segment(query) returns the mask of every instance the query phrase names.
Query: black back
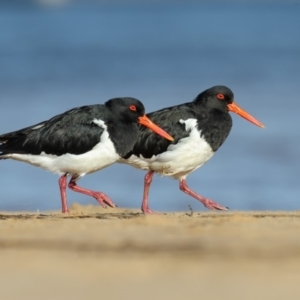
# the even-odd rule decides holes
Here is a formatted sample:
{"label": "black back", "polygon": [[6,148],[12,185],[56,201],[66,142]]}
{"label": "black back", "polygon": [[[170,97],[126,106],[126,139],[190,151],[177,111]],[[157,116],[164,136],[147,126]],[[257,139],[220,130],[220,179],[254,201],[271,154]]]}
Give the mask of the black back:
{"label": "black back", "polygon": [[[10,153],[33,154],[37,155],[44,151],[47,154],[61,155],[66,153],[77,154],[82,154],[92,149],[99,142],[104,129],[94,122],[95,119],[104,121],[110,136],[119,155],[124,155],[133,147],[138,135],[138,129],[137,125],[138,117],[144,115],[145,110],[143,105],[139,100],[132,98],[116,98],[108,101],[103,105],[93,105],[74,108],[62,114],[56,116],[48,120],[20,130],[0,135],[0,146],[1,156]],[[137,111],[130,111],[129,105],[135,105]]]}
{"label": "black back", "polygon": [[[190,118],[197,120],[199,133],[210,145],[213,151],[217,151],[229,134],[232,126],[232,120],[226,105],[233,102],[233,94],[231,90],[224,86],[215,86],[203,92],[196,97],[194,101],[167,108],[147,114],[150,119],[167,132],[174,138],[173,144],[177,144],[179,140],[188,136],[191,131],[186,131],[185,124],[181,124],[179,120],[186,120]],[[157,155],[166,151],[171,142],[156,135],[146,128],[139,126],[140,134],[132,150],[124,158],[128,158],[133,154],[137,156],[141,155],[145,158],[150,158],[154,155]],[[217,98],[218,93],[224,95],[223,101]]]}

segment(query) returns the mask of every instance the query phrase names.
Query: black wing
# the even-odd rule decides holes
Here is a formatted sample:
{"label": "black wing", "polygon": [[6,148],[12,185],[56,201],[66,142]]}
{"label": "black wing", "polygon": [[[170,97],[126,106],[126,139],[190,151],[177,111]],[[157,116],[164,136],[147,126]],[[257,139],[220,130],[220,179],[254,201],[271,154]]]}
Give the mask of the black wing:
{"label": "black wing", "polygon": [[193,103],[187,103],[180,105],[163,109],[146,115],[156,124],[167,132],[174,138],[173,142],[168,141],[147,128],[143,126],[139,125],[139,137],[132,150],[125,156],[123,158],[127,159],[133,154],[137,156],[141,155],[145,158],[150,158],[155,155],[165,152],[170,144],[177,144],[179,140],[185,137],[189,136],[189,131],[186,131],[185,124],[181,124],[179,121],[182,119],[185,120],[189,118],[197,118],[196,114],[193,108]]}
{"label": "black wing", "polygon": [[37,154],[44,152],[48,154],[61,155],[66,153],[81,154],[90,150],[99,142],[104,129],[93,122],[94,119],[100,119],[105,121],[103,112],[106,108],[101,105],[94,105],[90,106],[85,106],[72,109],[62,114],[56,116],[48,120],[20,130],[1,135],[0,136],[0,142],[2,143],[0,146],[1,156],[8,153]]}

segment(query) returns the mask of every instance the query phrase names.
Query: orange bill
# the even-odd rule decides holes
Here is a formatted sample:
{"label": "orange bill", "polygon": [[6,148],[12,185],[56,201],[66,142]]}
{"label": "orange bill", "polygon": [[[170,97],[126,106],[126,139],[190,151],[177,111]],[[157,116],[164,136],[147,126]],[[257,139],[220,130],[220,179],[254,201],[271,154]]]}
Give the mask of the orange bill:
{"label": "orange bill", "polygon": [[259,121],[253,117],[248,113],[236,104],[234,102],[232,103],[227,105],[229,111],[233,112],[237,114],[243,118],[256,125],[262,128],[265,128],[265,126]]}
{"label": "orange bill", "polygon": [[139,117],[138,123],[139,123],[145,126],[161,136],[167,139],[167,140],[174,141],[174,139],[167,133],[162,129],[155,124],[145,115],[141,117]]}

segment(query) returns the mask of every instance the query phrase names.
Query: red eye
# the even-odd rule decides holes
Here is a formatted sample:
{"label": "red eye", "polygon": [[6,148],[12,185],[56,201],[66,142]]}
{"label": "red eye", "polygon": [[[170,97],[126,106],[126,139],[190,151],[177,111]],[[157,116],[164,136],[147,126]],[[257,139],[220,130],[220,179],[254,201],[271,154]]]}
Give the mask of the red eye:
{"label": "red eye", "polygon": [[217,94],[217,98],[221,100],[225,100],[223,99],[225,98],[223,94]]}
{"label": "red eye", "polygon": [[137,111],[136,106],[134,105],[130,105],[129,108],[131,111]]}

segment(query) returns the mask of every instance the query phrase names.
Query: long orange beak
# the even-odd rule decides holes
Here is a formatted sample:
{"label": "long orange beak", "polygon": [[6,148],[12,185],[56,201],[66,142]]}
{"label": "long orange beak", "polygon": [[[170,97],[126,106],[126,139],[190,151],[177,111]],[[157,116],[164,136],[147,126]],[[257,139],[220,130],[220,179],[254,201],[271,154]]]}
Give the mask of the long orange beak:
{"label": "long orange beak", "polygon": [[145,115],[141,116],[143,117],[139,117],[138,122],[139,123],[145,126],[161,136],[167,139],[167,140],[174,141],[174,139],[167,133],[162,129],[155,124]]}
{"label": "long orange beak", "polygon": [[234,102],[232,103],[227,105],[229,111],[233,112],[237,114],[243,118],[256,125],[262,128],[266,128],[265,127],[263,124],[253,117],[248,113],[236,104]]}

